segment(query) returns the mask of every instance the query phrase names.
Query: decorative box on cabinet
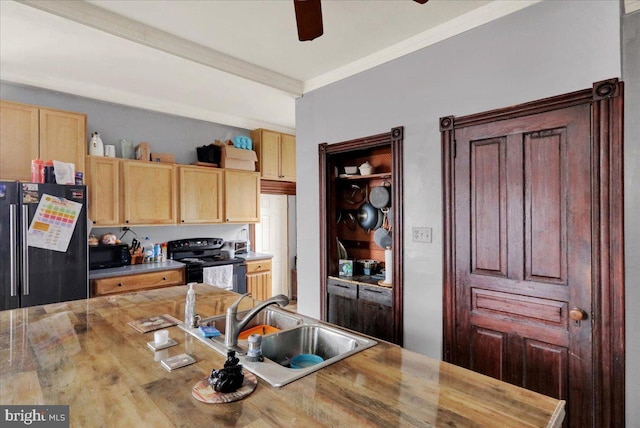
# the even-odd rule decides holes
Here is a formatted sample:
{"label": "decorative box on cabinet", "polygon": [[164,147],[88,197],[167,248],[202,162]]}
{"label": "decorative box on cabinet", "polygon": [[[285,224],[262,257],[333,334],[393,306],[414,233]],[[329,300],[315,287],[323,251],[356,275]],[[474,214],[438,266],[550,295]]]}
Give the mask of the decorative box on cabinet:
{"label": "decorative box on cabinet", "polygon": [[157,288],[176,285],[181,285],[185,284],[185,277],[184,268],[178,269],[158,271],[151,272],[132,275],[128,275],[97,279],[91,280],[90,287],[91,296],[96,296],[136,291],[147,289]]}
{"label": "decorative box on cabinet", "polygon": [[129,225],[177,224],[175,166],[169,164],[153,162],[132,161],[122,161],[122,186],[121,199],[123,206],[124,224]]}
{"label": "decorative box on cabinet", "polygon": [[264,179],[284,181],[296,181],[296,149],[295,136],[264,129],[257,129],[251,132],[251,136],[258,159],[258,169]]}
{"label": "decorative box on cabinet", "polygon": [[86,139],[86,115],[82,114],[4,101],[0,101],[0,179],[9,180],[31,181],[31,160],[37,158],[44,160],[56,160],[74,164],[76,171],[85,171]]}
{"label": "decorative box on cabinet", "polygon": [[247,271],[246,275],[247,283],[247,292],[251,293],[252,298],[257,300],[264,301],[272,296],[272,263],[271,259],[263,259],[261,260],[246,261]]}
{"label": "decorative box on cabinet", "polygon": [[185,224],[202,224],[221,223],[223,220],[224,199],[223,176],[223,170],[216,168],[178,165],[179,191],[179,215],[180,223]]}

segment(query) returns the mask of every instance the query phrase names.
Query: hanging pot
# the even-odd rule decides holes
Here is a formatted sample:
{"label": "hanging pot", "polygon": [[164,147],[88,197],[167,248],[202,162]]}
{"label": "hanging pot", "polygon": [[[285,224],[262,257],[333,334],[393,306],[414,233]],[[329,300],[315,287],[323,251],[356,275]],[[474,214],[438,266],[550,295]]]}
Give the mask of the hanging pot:
{"label": "hanging pot", "polygon": [[380,248],[385,249],[392,245],[392,241],[391,232],[383,227],[381,227],[374,232],[374,241]]}
{"label": "hanging pot", "polygon": [[386,185],[374,186],[369,194],[369,200],[371,204],[375,207],[380,209],[388,207],[390,204],[391,199],[390,194],[390,187]]}
{"label": "hanging pot", "polygon": [[378,216],[379,210],[374,207],[371,203],[365,201],[360,207],[358,214],[358,222],[362,228],[368,231],[375,228],[378,223]]}

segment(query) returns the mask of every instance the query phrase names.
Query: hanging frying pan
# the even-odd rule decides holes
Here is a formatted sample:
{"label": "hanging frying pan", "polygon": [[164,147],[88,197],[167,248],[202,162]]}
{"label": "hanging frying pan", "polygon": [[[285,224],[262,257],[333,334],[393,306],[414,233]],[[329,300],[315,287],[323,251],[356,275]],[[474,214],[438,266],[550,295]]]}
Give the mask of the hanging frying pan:
{"label": "hanging frying pan", "polygon": [[374,207],[371,203],[365,201],[360,207],[358,214],[358,222],[362,228],[368,231],[375,228],[378,223],[378,216],[379,210]]}
{"label": "hanging frying pan", "polygon": [[390,204],[391,199],[390,194],[390,188],[386,182],[382,185],[373,187],[369,194],[369,201],[374,207],[382,209],[388,207]]}

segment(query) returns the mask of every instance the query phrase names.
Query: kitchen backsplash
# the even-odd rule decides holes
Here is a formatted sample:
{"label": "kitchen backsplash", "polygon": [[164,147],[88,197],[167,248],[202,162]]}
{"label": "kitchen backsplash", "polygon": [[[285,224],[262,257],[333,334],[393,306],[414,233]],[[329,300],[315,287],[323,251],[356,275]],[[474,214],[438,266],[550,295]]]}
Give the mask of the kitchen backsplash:
{"label": "kitchen backsplash", "polygon": [[166,242],[179,239],[210,237],[222,238],[227,241],[240,239],[242,229],[248,229],[248,224],[223,224],[221,225],[211,225],[205,226],[201,225],[187,226],[189,225],[171,226],[144,226],[131,227],[129,231],[125,233],[120,227],[112,228],[92,228],[90,233],[98,237],[103,234],[108,233],[112,233],[124,243],[131,244],[132,239],[137,238],[144,245],[146,245],[145,238],[149,237],[149,244]]}

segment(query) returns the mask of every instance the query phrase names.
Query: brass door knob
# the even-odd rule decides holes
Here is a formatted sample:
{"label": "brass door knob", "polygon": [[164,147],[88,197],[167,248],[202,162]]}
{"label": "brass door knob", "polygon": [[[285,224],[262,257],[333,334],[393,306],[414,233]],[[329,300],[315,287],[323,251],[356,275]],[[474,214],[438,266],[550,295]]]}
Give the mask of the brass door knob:
{"label": "brass door knob", "polygon": [[586,312],[580,308],[574,308],[569,311],[569,316],[572,320],[577,321],[578,321],[582,320],[586,318]]}

